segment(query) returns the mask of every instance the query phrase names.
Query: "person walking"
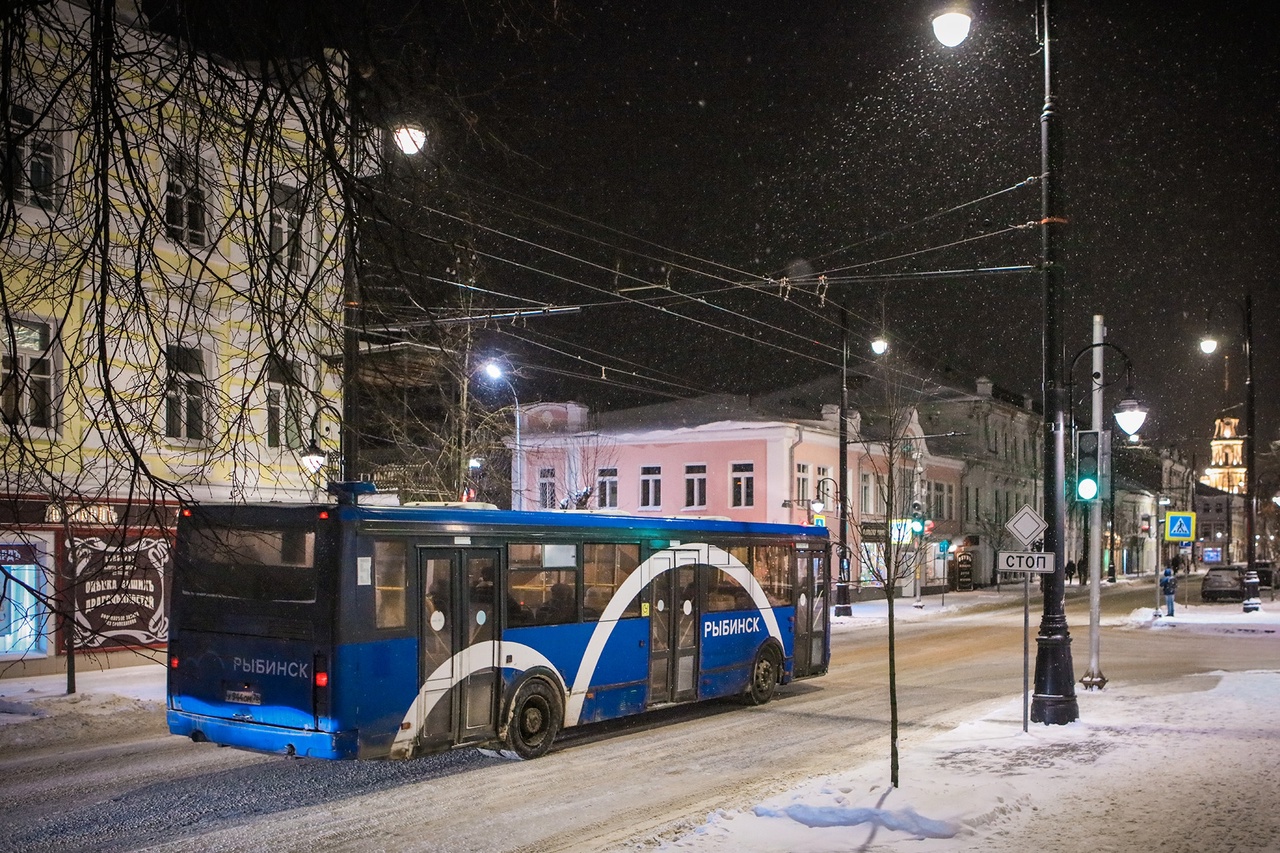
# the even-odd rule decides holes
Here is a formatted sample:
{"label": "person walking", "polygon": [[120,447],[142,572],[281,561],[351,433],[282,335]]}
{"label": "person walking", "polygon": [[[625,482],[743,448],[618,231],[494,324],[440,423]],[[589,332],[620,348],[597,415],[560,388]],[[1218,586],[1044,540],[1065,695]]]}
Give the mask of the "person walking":
{"label": "person walking", "polygon": [[1067,585],[1072,585],[1076,572],[1076,566],[1075,562],[1069,560],[1065,566],[1065,576]]}
{"label": "person walking", "polygon": [[1165,598],[1166,606],[1166,615],[1170,617],[1174,616],[1175,598],[1177,586],[1177,578],[1172,568],[1165,568],[1162,578],[1160,582],[1161,590]]}

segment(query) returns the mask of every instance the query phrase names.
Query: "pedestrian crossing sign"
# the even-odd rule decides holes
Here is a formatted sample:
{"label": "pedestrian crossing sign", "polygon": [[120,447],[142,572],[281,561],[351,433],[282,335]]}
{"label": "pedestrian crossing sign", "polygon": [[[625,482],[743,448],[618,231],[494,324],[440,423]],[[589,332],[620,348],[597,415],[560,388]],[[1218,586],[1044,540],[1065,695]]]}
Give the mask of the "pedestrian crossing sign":
{"label": "pedestrian crossing sign", "polygon": [[1185,512],[1177,513],[1171,512],[1166,514],[1165,541],[1194,541],[1195,525],[1195,512]]}

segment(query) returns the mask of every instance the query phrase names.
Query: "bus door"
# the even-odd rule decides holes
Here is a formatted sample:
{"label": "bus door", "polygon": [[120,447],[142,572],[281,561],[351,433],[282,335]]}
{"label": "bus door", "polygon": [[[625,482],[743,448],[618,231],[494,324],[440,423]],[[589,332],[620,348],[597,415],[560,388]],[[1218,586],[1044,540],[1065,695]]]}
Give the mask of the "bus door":
{"label": "bus door", "polygon": [[424,719],[420,722],[423,742],[461,742],[492,737],[496,732],[496,712],[498,693],[497,647],[496,640],[496,582],[499,554],[498,550],[464,549],[420,549],[419,556],[420,589],[422,593],[419,643],[420,655],[420,682],[424,689]]}
{"label": "bus door", "polygon": [[823,552],[814,550],[797,550],[796,555],[796,603],[793,652],[794,676],[801,677],[825,671],[826,627],[827,602],[826,597],[826,566]]}
{"label": "bus door", "polygon": [[[673,558],[657,557],[667,561],[668,570],[656,572],[651,588],[649,706],[696,699],[696,668],[698,645],[697,575],[695,568],[697,552],[677,552]],[[661,563],[654,568],[662,569]]]}

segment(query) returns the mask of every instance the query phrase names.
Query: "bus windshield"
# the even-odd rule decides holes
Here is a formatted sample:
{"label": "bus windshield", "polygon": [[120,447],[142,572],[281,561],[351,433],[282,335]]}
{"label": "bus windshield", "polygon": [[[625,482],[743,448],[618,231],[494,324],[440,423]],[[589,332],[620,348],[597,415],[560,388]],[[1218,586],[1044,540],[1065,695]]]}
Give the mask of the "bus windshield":
{"label": "bus windshield", "polygon": [[295,528],[254,529],[192,525],[188,530],[180,589],[184,595],[239,599],[266,602],[310,603],[316,599],[315,531]]}

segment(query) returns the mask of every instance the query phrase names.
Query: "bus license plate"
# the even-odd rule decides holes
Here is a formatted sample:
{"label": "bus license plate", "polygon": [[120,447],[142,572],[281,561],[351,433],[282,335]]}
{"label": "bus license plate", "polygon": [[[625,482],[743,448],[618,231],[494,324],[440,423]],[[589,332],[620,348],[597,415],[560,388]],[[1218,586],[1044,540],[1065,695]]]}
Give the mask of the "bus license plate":
{"label": "bus license plate", "polygon": [[243,704],[258,705],[262,705],[261,695],[258,691],[248,690],[227,690],[225,694],[225,699],[227,702]]}

